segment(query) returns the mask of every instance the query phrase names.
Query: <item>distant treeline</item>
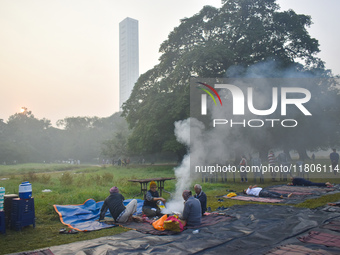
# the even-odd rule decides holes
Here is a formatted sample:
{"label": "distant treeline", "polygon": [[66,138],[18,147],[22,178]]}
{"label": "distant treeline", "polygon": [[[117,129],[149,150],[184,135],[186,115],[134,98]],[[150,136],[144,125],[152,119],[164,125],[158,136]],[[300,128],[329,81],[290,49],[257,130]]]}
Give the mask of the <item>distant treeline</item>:
{"label": "distant treeline", "polygon": [[23,108],[23,112],[10,116],[7,122],[0,119],[0,164],[9,164],[33,162],[58,162],[67,161],[76,163],[83,162],[91,163],[100,162],[104,155],[102,156],[103,142],[113,138],[115,133],[121,130],[127,129],[127,125],[125,119],[120,117],[120,113],[116,113],[111,116],[106,118],[90,117],[69,117],[57,122],[58,128],[53,127],[50,120],[45,119],[37,119],[27,108]]}

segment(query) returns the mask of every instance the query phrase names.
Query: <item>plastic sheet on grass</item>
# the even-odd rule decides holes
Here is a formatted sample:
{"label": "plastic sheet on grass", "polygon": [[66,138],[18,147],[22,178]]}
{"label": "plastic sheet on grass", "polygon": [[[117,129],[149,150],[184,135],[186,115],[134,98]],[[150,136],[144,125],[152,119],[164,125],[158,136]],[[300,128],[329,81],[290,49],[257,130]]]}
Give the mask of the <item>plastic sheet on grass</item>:
{"label": "plastic sheet on grass", "polygon": [[[92,199],[87,199],[83,204],[75,205],[54,205],[55,210],[59,215],[61,222],[71,228],[75,229],[79,231],[89,231],[98,230],[106,228],[115,227],[116,225],[98,221],[100,215],[100,211],[104,201],[97,202]],[[142,214],[142,208],[144,201],[140,199],[137,199],[137,210],[136,214]],[[132,199],[128,199],[124,201],[124,205],[127,205]],[[106,212],[106,217],[111,217],[109,211]]]}
{"label": "plastic sheet on grass", "polygon": [[[249,254],[265,254],[277,247],[284,245],[296,245],[314,250],[325,250],[335,254],[340,254],[340,248],[334,247],[330,247],[320,244],[304,243],[298,240],[298,238],[307,234],[311,231],[332,231],[320,228],[327,222],[340,219],[340,213],[336,212],[326,212],[320,209],[313,210],[305,208],[300,208],[282,205],[260,205],[252,204],[250,205],[233,206],[224,212],[236,218],[236,220],[223,222],[210,226],[202,227],[198,234],[193,234],[193,229],[187,229],[177,235],[160,236],[145,234],[133,230],[120,234],[81,242],[77,242],[70,244],[50,247],[53,253],[58,255],[69,254],[147,254],[236,254],[238,255]],[[338,235],[333,231],[332,235]]]}

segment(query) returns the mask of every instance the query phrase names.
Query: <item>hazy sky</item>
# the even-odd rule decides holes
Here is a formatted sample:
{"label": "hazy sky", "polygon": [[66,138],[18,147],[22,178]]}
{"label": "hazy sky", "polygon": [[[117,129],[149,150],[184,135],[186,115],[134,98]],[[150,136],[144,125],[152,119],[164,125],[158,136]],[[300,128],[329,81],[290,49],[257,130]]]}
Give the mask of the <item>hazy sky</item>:
{"label": "hazy sky", "polygon": [[[44,118],[51,119],[53,126],[58,119],[75,116],[90,116],[107,117],[119,110],[119,39],[118,34],[119,22],[128,17],[139,20],[139,29],[140,75],[158,63],[160,45],[174,28],[179,25],[180,19],[194,15],[205,5],[221,6],[220,0],[108,0],[0,0],[0,119],[7,121],[9,116],[19,112],[21,106],[25,106],[39,119]],[[340,74],[340,38],[338,25],[339,21],[340,0],[278,0],[283,10],[292,9],[299,13],[311,15],[314,23],[309,30],[311,35],[319,40],[321,51],[319,55],[326,63],[326,67],[332,70],[334,74]]]}

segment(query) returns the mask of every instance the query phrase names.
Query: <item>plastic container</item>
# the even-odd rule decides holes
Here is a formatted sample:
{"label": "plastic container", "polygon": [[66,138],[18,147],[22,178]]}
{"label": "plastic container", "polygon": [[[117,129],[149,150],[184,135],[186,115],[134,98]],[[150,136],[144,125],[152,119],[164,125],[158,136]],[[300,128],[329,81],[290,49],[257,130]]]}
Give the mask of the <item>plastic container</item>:
{"label": "plastic container", "polygon": [[5,189],[4,187],[0,187],[0,211],[3,211],[4,205],[4,201]]}
{"label": "plastic container", "polygon": [[5,188],[4,187],[0,187],[0,202],[2,200],[3,202],[5,193]]}
{"label": "plastic container", "polygon": [[159,200],[157,203],[158,208],[161,210],[165,209],[165,206],[163,202]]}
{"label": "plastic container", "polygon": [[24,199],[30,199],[32,196],[32,185],[27,181],[19,185],[19,198]]}

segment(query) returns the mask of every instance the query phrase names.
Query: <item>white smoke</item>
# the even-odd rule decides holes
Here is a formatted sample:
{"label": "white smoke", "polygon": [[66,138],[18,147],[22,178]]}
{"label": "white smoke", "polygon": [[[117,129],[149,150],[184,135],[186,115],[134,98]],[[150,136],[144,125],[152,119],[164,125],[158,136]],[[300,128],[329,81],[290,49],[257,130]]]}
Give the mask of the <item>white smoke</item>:
{"label": "white smoke", "polygon": [[[195,158],[203,158],[204,151],[201,144],[203,136],[202,135],[204,131],[204,124],[196,119],[192,118],[188,118],[188,119],[175,122],[175,133],[177,140],[188,148],[190,148],[187,155],[185,155],[181,164],[181,165],[175,168],[175,174],[177,181],[176,186],[176,190],[173,196],[171,201],[167,202],[166,209],[161,212],[165,213],[178,212],[183,212],[184,201],[182,197],[182,192],[185,190],[191,190],[193,178],[192,172],[190,166],[190,157],[195,154]],[[195,137],[195,142],[190,144],[190,136]]]}
{"label": "white smoke", "polygon": [[[182,192],[187,189],[193,190],[193,181],[202,176],[194,172],[193,165],[210,165],[217,164],[224,165],[237,160],[237,155],[240,153],[247,155],[255,154],[259,156],[260,148],[255,145],[251,146],[250,137],[244,135],[245,130],[243,127],[237,128],[231,128],[226,125],[219,125],[214,128],[208,127],[206,129],[204,124],[195,118],[189,118],[185,120],[175,122],[175,133],[177,140],[188,148],[188,153],[184,158],[180,166],[175,169],[175,175],[177,179],[176,190],[173,196],[166,206],[167,208],[163,213],[180,212],[183,210],[183,203]],[[276,62],[268,61],[247,68],[235,67],[230,68],[227,73],[227,77],[240,78],[252,78],[252,82],[258,81],[253,87],[254,99],[254,107],[257,109],[269,109],[272,104],[272,84],[267,82],[266,78],[298,78],[307,76],[295,69],[281,70],[278,67]],[[226,107],[214,106],[212,100],[207,102],[211,112],[211,119],[219,119],[223,116],[233,116],[232,111],[232,107]],[[278,147],[277,140],[272,138],[265,127],[260,129],[247,129],[258,141],[272,141],[272,147]],[[219,94],[224,102],[232,102],[231,94],[228,90],[220,89]],[[255,117],[246,111],[244,116],[232,118],[236,121],[241,121],[241,119],[251,119]],[[243,84],[242,79],[238,79],[238,86],[244,90],[249,86],[248,82]],[[330,105],[335,104],[335,102],[329,102]],[[317,91],[312,94],[320,93]],[[214,78],[211,84],[214,84]]]}

